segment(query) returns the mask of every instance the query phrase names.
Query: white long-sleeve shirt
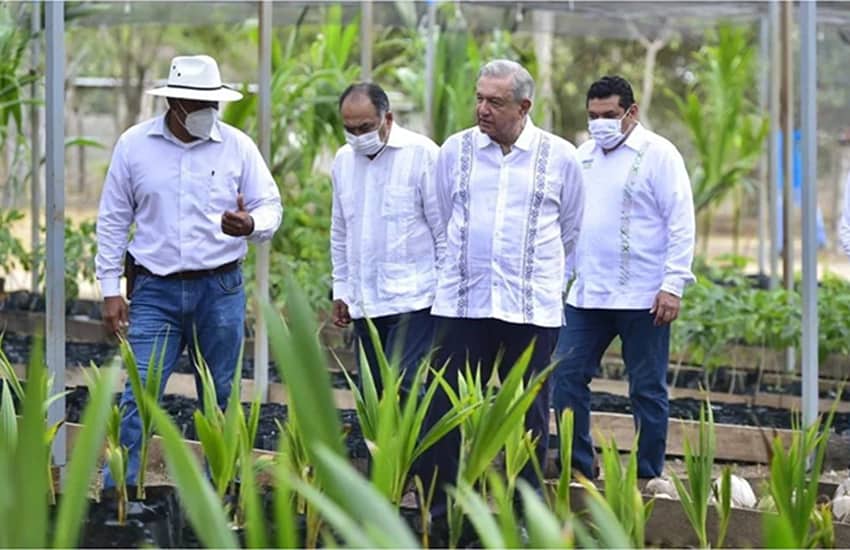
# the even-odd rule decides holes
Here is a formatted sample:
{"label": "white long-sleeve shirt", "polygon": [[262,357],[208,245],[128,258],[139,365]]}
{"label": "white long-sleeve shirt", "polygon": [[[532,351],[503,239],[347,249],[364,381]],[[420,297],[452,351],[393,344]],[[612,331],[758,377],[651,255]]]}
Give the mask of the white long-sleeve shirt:
{"label": "white long-sleeve shirt", "polygon": [[844,252],[850,257],[850,173],[848,173],[844,193],[844,205],[842,211],[841,221],[839,231],[839,241]]}
{"label": "white long-sleeve shirt", "polygon": [[104,297],[120,295],[120,280],[130,227],[135,223],[135,234],[128,247],[136,262],[159,276],[189,270],[212,269],[245,256],[247,249],[246,238],[226,235],[221,228],[221,216],[226,210],[237,211],[237,194],[243,194],[245,207],[254,220],[254,231],[247,239],[256,242],[269,240],[280,225],[282,209],[279,191],[257,147],[246,134],[220,121],[216,121],[210,139],[183,143],[171,134],[163,115],[133,126],[122,134],[115,147],[102,192],[96,227],[97,237],[96,273]]}
{"label": "white long-sleeve shirt", "polygon": [[331,245],[333,297],[348,304],[351,318],[378,317],[425,309],[432,305],[436,282],[437,260],[444,247],[444,224],[441,219],[434,186],[434,168],[438,151],[437,145],[428,138],[405,129],[393,122],[387,144],[374,159],[356,153],[346,144],[337,153],[332,167],[333,195]]}
{"label": "white long-sleeve shirt", "polygon": [[582,177],[573,145],[561,138],[536,128],[529,118],[510,152],[504,156],[500,146],[475,127],[451,136],[441,148],[437,166],[437,185],[444,218],[448,220],[446,256],[443,260],[432,314],[457,318],[493,318],[513,323],[550,327],[560,327],[563,316],[562,294],[565,282],[565,261],[572,251],[578,235],[584,200]]}
{"label": "white long-sleeve shirt", "polygon": [[694,209],[690,182],[684,161],[675,146],[667,140],[638,124],[621,146],[606,155],[592,139],[578,148],[586,190],[586,206],[574,261],[576,279],[571,287],[567,302],[574,307],[610,309],[650,309],[659,291],[663,290],[680,297],[686,285],[696,280],[691,270],[695,238]]}

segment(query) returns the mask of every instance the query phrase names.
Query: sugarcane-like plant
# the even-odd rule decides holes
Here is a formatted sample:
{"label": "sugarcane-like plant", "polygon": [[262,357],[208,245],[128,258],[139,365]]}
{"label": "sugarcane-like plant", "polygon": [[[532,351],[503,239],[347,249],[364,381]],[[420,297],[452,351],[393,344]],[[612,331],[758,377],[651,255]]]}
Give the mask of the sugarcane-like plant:
{"label": "sugarcane-like plant", "polygon": [[[151,413],[151,403],[157,403],[162,387],[162,382],[164,367],[164,362],[168,333],[167,331],[160,348],[156,345],[159,339],[155,339],[153,347],[148,363],[145,380],[143,381],[133,352],[129,343],[126,339],[121,338],[119,345],[120,354],[125,367],[140,419],[141,429],[141,438],[139,468],[136,483],[136,499],[145,500],[145,481],[150,440],[153,434],[153,419]],[[127,480],[132,484],[133,480]]]}

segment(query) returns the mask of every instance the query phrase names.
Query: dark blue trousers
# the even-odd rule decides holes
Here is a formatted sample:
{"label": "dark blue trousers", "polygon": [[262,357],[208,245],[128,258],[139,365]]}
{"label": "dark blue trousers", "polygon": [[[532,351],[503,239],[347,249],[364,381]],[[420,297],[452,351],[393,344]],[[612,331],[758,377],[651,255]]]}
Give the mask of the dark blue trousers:
{"label": "dark blue trousers", "polygon": [[559,414],[567,407],[574,410],[573,467],[590,479],[595,477],[593,443],[590,433],[590,382],[599,369],[602,356],[614,338],[618,335],[622,342],[622,351],[629,382],[629,392],[636,428],[639,432],[638,447],[638,476],[643,477],[658,477],[663,472],[669,410],[666,378],[669,355],[670,325],[655,326],[649,310],[617,310],[577,308],[567,305],[565,326],[561,329],[554,360],[557,364],[553,377],[553,403]]}
{"label": "dark blue trousers", "polygon": [[[429,308],[411,312],[372,318],[371,320],[377,331],[382,348],[391,365],[398,365],[403,377],[402,393],[406,394],[409,390],[414,376],[421,363],[432,350],[434,335],[434,320]],[[359,346],[364,352],[379,395],[383,387],[375,349],[369,334],[366,319],[354,319],[354,330]],[[363,370],[359,352],[357,353],[358,369]],[[362,390],[362,373],[360,377]]]}
{"label": "dark blue trousers", "polygon": [[[503,353],[499,368],[499,377],[503,380],[532,341],[536,342],[525,378],[526,382],[536,373],[548,366],[560,329],[510,323],[495,319],[464,319],[437,317],[436,346],[433,363],[436,369],[446,365],[444,377],[457,392],[458,375],[464,371],[468,362],[472,366],[480,364],[482,381],[488,381],[498,354]],[[435,467],[437,471],[436,485],[431,511],[432,516],[438,516],[446,513],[446,494],[444,490],[446,484],[456,485],[460,444],[460,431],[455,429],[434,445],[423,457],[419,473],[427,492]],[[545,464],[549,435],[550,404],[548,383],[544,385],[526,415],[525,425],[538,440],[537,456],[542,468]],[[428,420],[432,425],[452,407],[446,393],[438,389],[432,402]],[[522,473],[522,477],[535,487],[539,487],[540,483],[529,464]]]}

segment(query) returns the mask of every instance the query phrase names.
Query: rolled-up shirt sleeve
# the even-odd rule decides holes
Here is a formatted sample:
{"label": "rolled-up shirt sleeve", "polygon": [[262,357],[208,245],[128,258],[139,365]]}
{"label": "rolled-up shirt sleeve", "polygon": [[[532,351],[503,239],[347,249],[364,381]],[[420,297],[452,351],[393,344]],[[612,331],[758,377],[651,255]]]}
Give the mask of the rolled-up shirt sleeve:
{"label": "rolled-up shirt sleeve", "polygon": [[265,161],[256,146],[249,138],[243,142],[242,180],[240,184],[240,190],[244,197],[245,207],[249,212],[254,221],[254,231],[247,237],[249,241],[258,243],[270,240],[281,224],[283,210],[279,190]]}
{"label": "rolled-up shirt sleeve", "polygon": [[115,147],[102,191],[96,226],[97,250],[95,261],[97,278],[100,284],[103,297],[119,296],[121,292],[120,285],[120,278],[123,272],[123,258],[127,247],[129,231],[134,219],[134,203],[131,176],[125,154],[125,142],[120,139]]}
{"label": "rolled-up shirt sleeve", "polygon": [[668,231],[668,243],[663,282],[660,290],[681,297],[686,286],[696,280],[691,270],[694,252],[695,238],[695,215],[690,181],[684,161],[678,151],[672,148],[663,152],[664,157],[659,163],[655,177],[656,198],[663,218],[666,222]]}

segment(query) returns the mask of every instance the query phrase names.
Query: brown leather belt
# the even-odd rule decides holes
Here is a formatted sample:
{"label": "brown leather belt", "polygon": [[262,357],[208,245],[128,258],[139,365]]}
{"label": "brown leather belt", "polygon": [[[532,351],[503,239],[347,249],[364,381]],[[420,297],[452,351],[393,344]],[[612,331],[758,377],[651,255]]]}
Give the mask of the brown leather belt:
{"label": "brown leather belt", "polygon": [[141,274],[166,279],[191,280],[198,279],[213,275],[227,273],[236,270],[239,266],[240,262],[237,260],[228,263],[212,269],[187,271],[177,272],[165,275],[158,275],[153,273],[142,265],[135,265],[136,274]]}

